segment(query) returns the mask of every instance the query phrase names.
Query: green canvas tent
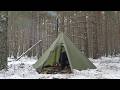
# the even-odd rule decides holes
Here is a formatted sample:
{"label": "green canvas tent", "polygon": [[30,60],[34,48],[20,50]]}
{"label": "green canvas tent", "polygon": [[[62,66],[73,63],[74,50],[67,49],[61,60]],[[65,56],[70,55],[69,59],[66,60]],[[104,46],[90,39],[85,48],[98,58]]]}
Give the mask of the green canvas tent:
{"label": "green canvas tent", "polygon": [[82,54],[79,50],[80,49],[77,49],[66,35],[62,32],[58,35],[57,39],[53,42],[53,43],[45,52],[41,57],[33,66],[36,70],[37,69],[42,70],[43,67],[48,65],[52,65],[58,62],[59,62],[60,55],[61,53],[60,54],[61,46],[65,47],[64,48],[64,52],[65,51],[68,58],[68,59],[70,66],[71,70],[75,69],[80,70],[90,69],[94,69],[96,68],[90,60]]}

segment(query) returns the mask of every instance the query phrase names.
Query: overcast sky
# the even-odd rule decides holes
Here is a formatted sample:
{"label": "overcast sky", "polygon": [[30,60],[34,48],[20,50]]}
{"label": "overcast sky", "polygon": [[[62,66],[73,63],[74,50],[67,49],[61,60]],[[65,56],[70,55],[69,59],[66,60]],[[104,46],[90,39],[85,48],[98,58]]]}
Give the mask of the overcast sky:
{"label": "overcast sky", "polygon": [[57,12],[55,11],[48,11],[48,14],[52,16],[57,16]]}

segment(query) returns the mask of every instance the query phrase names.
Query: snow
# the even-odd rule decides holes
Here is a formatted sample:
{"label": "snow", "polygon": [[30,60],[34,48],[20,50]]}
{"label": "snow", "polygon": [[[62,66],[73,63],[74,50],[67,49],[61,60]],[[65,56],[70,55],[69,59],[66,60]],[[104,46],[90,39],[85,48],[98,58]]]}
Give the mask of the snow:
{"label": "snow", "polygon": [[6,71],[4,70],[0,71],[0,79],[120,79],[120,57],[102,57],[98,59],[95,59],[89,58],[97,68],[98,69],[81,70],[83,71],[75,70],[74,68],[73,73],[74,74],[38,74],[34,68],[33,69],[32,64],[33,64],[38,60],[34,57],[30,58],[26,57],[21,58],[19,61],[15,61],[14,59],[9,57],[8,60],[8,70]]}

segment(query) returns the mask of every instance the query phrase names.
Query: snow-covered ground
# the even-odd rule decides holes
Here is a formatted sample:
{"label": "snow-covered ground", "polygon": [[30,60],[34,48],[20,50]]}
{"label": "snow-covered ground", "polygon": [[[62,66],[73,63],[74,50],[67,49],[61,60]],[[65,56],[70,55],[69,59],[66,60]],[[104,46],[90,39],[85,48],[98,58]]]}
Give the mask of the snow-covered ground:
{"label": "snow-covered ground", "polygon": [[0,71],[0,79],[59,79],[57,78],[62,79],[120,79],[120,57],[102,57],[98,59],[91,59],[90,57],[90,59],[94,64],[97,68],[97,69],[84,70],[82,71],[74,70],[74,73],[72,74],[38,74],[32,66],[32,63],[33,65],[36,61],[36,58],[30,58],[24,57],[22,58],[18,61],[14,61],[14,59],[10,58],[8,58],[8,69],[9,67],[8,71],[3,71],[5,70]]}

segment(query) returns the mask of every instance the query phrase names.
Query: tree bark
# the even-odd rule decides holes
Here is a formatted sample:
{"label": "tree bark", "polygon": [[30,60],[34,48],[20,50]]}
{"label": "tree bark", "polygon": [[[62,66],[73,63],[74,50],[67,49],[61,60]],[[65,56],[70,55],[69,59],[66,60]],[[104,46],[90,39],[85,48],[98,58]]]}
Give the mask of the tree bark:
{"label": "tree bark", "polygon": [[7,57],[8,53],[6,52],[8,52],[7,45],[7,11],[1,11],[0,14],[0,70],[5,69],[7,69]]}

